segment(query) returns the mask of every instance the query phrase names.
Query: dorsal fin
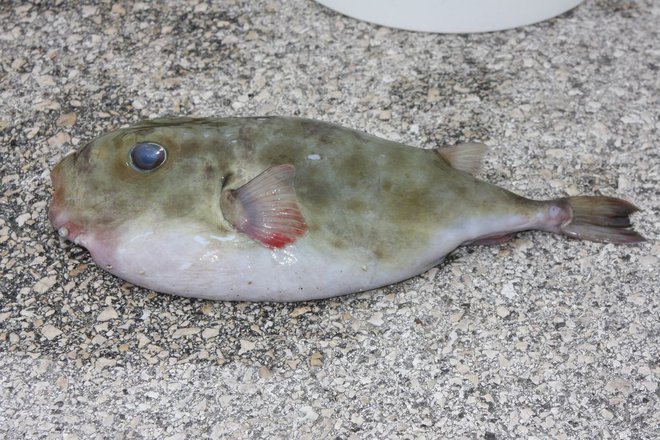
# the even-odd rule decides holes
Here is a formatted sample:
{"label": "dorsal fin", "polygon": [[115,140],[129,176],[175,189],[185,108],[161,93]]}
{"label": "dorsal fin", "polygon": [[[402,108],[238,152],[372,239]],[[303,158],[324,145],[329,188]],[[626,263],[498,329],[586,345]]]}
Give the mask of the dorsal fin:
{"label": "dorsal fin", "polygon": [[479,143],[465,143],[449,146],[445,146],[437,148],[434,151],[445,160],[454,168],[474,175],[478,173],[481,167],[481,163],[484,155],[488,148],[485,144]]}
{"label": "dorsal fin", "polygon": [[225,190],[222,195],[222,211],[224,216],[236,229],[269,248],[281,248],[293,242],[308,229],[299,207],[294,187],[294,166],[289,164],[272,166],[236,190]]}

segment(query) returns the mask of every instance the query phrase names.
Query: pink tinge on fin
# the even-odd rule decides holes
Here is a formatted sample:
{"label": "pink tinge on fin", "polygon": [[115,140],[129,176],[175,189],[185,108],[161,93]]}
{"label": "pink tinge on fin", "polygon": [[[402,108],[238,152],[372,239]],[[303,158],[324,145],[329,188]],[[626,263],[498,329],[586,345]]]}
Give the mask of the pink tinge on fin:
{"label": "pink tinge on fin", "polygon": [[307,231],[307,226],[299,208],[294,186],[294,180],[295,166],[288,164],[284,164],[271,167],[244,185],[235,190],[228,190],[223,193],[222,208],[225,218],[237,229],[257,241],[270,248],[281,248],[293,242]]}
{"label": "pink tinge on fin", "polygon": [[481,167],[481,163],[484,155],[488,148],[485,144],[477,143],[465,143],[455,145],[436,148],[434,151],[445,160],[454,168],[474,175],[478,173]]}

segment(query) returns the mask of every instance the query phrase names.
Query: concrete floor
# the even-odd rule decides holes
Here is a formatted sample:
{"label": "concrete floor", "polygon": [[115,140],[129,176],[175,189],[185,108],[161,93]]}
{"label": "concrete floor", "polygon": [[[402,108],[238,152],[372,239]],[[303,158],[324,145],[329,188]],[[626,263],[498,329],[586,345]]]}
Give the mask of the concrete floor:
{"label": "concrete floor", "polygon": [[[73,6],[76,2],[17,2],[0,4],[0,147],[1,162],[0,227],[0,435],[5,438],[125,439],[246,438],[585,438],[652,439],[659,433],[660,287],[660,5],[655,1],[593,0],[551,21],[515,30],[479,35],[436,35],[392,30],[350,19],[310,1],[164,1],[159,4],[97,1],[93,6]],[[635,227],[650,240],[642,245],[620,246],[575,241],[543,233],[525,233],[503,245],[459,249],[444,265],[398,285],[326,301],[294,304],[217,303],[171,297],[134,287],[98,269],[85,250],[60,240],[45,217],[51,194],[49,170],[63,154],[112,129],[138,120],[168,114],[203,116],[280,114],[317,118],[425,148],[465,141],[483,141],[492,146],[480,177],[528,196],[542,199],[577,194],[603,194],[630,199],[643,210],[634,216]]]}

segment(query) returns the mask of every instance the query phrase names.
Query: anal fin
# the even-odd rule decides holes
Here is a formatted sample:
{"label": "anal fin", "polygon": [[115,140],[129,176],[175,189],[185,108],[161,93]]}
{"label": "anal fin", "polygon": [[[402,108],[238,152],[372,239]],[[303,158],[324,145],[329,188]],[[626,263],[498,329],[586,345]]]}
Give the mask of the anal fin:
{"label": "anal fin", "polygon": [[488,148],[485,144],[479,143],[464,143],[450,146],[439,147],[434,150],[438,155],[444,159],[454,168],[474,175],[478,173],[481,167],[481,163]]}
{"label": "anal fin", "polygon": [[513,233],[504,233],[500,234],[496,234],[484,236],[463,244],[466,245],[489,245],[500,244],[508,241],[512,239],[514,235]]}
{"label": "anal fin", "polygon": [[223,216],[239,231],[269,248],[281,248],[293,242],[307,231],[307,225],[299,207],[294,185],[295,166],[288,164],[270,167],[250,181],[236,190],[224,190],[222,196],[222,208]]}

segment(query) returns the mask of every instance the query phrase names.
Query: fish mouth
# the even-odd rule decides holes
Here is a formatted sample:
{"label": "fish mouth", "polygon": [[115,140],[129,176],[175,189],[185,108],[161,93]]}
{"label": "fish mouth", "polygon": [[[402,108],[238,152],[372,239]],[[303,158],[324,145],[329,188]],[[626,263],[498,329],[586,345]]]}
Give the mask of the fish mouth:
{"label": "fish mouth", "polygon": [[84,245],[85,231],[79,224],[71,220],[67,211],[63,209],[57,203],[53,202],[50,207],[48,214],[49,219],[51,224],[61,237],[77,244]]}
{"label": "fish mouth", "polygon": [[51,220],[52,225],[57,231],[59,236],[76,244],[81,245],[86,247],[86,243],[84,231],[79,225],[71,221],[61,220]]}

